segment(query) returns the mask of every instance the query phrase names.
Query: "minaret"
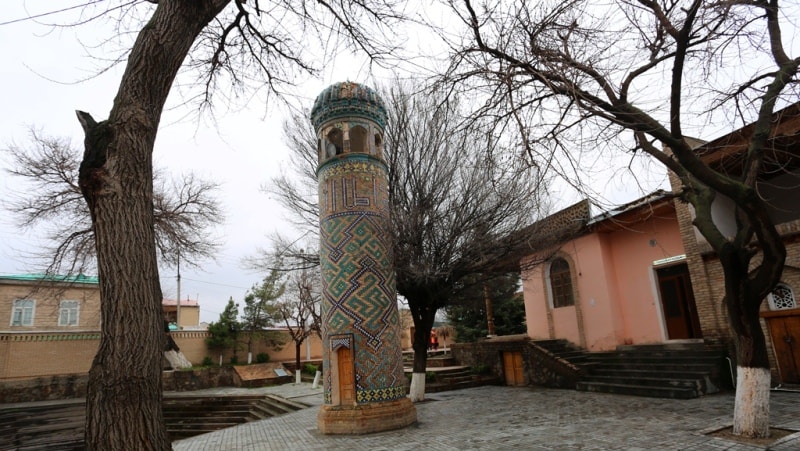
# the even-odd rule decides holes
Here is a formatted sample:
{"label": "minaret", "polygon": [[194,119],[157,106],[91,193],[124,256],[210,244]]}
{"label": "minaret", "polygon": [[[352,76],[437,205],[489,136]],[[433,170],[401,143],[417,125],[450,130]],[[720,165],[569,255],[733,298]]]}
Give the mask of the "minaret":
{"label": "minaret", "polygon": [[400,339],[401,332],[397,305],[388,202],[388,176],[383,154],[383,135],[387,114],[382,101],[372,89],[356,83],[344,82],[332,85],[319,94],[310,113],[317,135],[320,224],[320,262],[323,286],[322,313],[324,401],[318,415],[319,431],[326,434],[360,434],[400,428],[416,422],[416,408],[406,395]]}

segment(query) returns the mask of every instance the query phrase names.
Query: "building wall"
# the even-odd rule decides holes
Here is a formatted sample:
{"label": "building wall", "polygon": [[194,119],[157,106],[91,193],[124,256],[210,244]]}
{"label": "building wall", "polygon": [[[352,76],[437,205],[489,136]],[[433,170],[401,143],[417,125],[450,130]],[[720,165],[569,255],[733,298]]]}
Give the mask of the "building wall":
{"label": "building wall", "polygon": [[[10,380],[60,375],[87,374],[99,346],[100,332],[76,333],[66,333],[24,333],[0,334],[0,380]],[[193,365],[199,366],[206,356],[211,357],[215,363],[219,363],[219,353],[208,349],[204,341],[209,333],[202,331],[181,331],[170,333],[182,352]],[[253,360],[258,353],[264,352],[270,355],[270,361],[280,361],[295,362],[295,349],[293,341],[288,341],[281,350],[273,350],[262,342],[255,343],[253,349]],[[322,360],[322,351],[320,338],[315,336],[310,339],[310,359],[308,358],[306,342],[301,345],[301,360]],[[227,350],[223,355],[223,363],[228,365],[234,350]],[[247,352],[240,349],[238,355],[240,363],[246,363]]]}
{"label": "building wall", "polygon": [[[0,332],[68,331],[95,331],[100,329],[100,309],[99,290],[96,285],[76,284],[69,286],[37,287],[33,283],[0,280]],[[35,302],[32,326],[11,326],[13,305],[16,299],[29,299]],[[78,325],[74,326],[58,326],[60,300],[79,301]]]}
{"label": "building wall", "polygon": [[576,300],[575,307],[552,308],[547,281],[547,263],[523,271],[523,286],[528,334],[532,339],[563,338],[593,351],[610,350],[621,344],[639,344],[661,342],[665,336],[653,265],[656,261],[684,254],[680,231],[675,213],[670,209],[657,215],[646,215],[636,222],[598,227],[592,232],[567,242],[556,251],[570,262]]}
{"label": "building wall", "polygon": [[99,333],[40,333],[18,334],[0,334],[0,379],[17,379],[57,375],[84,374],[88,372],[99,344]]}
{"label": "building wall", "polygon": [[181,306],[180,327],[197,327],[200,322],[200,311],[199,306]]}
{"label": "building wall", "polygon": [[627,230],[610,233],[608,238],[611,257],[611,264],[616,270],[613,285],[616,288],[623,334],[623,342],[639,344],[661,342],[667,338],[662,317],[662,308],[655,271],[654,262],[671,257],[679,256],[685,253],[676,216],[672,213],[668,216],[659,216],[651,218],[645,223],[638,224]]}
{"label": "building wall", "polygon": [[[690,205],[675,200],[684,247],[686,252],[695,299],[704,339],[708,341],[725,345],[729,348],[730,355],[735,355],[732,340],[732,334],[727,316],[727,309],[723,301],[724,295],[724,276],[722,268],[714,252],[692,224],[693,213]],[[793,288],[796,298],[800,291],[800,221],[796,220],[779,225],[778,230],[784,238],[787,252],[787,258],[782,277],[782,281]],[[765,334],[773,381],[781,382],[772,341],[766,322],[762,319],[762,329]],[[761,306],[762,311],[769,310],[768,303],[764,302]],[[678,180],[672,177],[673,186],[679,186]]]}
{"label": "building wall", "polygon": [[[209,333],[201,331],[178,331],[170,333],[186,358],[195,365],[199,365],[207,355],[215,363],[219,363],[220,354],[224,364],[229,363],[234,354],[233,348],[222,351],[208,349],[204,341]],[[259,353],[268,353],[271,361],[294,362],[295,358],[295,344],[290,338],[288,332],[284,332],[287,342],[278,350],[271,348],[262,341],[254,341],[252,348],[252,354],[253,362]],[[320,336],[314,335],[301,344],[301,360],[320,360],[322,356],[322,348]],[[247,358],[247,351],[246,346],[242,344],[237,350],[237,362],[246,364]]]}

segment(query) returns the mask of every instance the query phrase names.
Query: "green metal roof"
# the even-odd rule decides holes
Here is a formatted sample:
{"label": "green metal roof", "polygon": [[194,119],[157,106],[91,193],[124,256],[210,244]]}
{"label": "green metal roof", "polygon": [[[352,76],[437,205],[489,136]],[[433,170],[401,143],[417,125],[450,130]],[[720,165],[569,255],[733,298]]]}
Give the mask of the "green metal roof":
{"label": "green metal roof", "polygon": [[30,282],[61,282],[68,283],[99,284],[99,280],[97,277],[87,276],[83,274],[73,275],[33,274],[24,274],[20,275],[0,275],[0,280],[8,280]]}

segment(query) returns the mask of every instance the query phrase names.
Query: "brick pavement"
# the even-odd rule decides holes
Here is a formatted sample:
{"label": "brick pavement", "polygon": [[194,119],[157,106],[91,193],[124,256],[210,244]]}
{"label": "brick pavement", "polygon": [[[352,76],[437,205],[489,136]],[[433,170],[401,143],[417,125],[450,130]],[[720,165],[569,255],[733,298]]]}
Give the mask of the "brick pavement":
{"label": "brick pavement", "polygon": [[[733,408],[733,393],[723,393],[690,400],[669,400],[529,387],[521,388],[488,386],[426,395],[426,402],[417,404],[418,424],[404,429],[361,436],[327,436],[319,434],[316,427],[317,408],[313,407],[297,412],[173,442],[174,450],[346,450],[350,451],[369,450],[506,450],[755,450],[764,448],[708,436],[704,432],[730,426]],[[796,392],[773,392],[771,398],[771,422],[772,426],[800,431],[800,394]],[[262,389],[319,406],[322,402],[321,391],[312,389],[309,383]],[[769,450],[800,450],[800,432],[773,443]]]}

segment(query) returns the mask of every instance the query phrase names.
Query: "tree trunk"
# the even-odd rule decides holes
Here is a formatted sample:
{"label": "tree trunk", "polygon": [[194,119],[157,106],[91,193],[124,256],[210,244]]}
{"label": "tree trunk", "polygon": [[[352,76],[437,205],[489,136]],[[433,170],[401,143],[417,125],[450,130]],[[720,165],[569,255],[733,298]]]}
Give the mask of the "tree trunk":
{"label": "tree trunk", "polygon": [[430,309],[412,309],[412,314],[415,326],[414,340],[412,346],[414,350],[414,356],[411,386],[409,395],[412,402],[418,402],[424,400],[425,386],[425,380],[427,364],[427,353],[430,334],[435,318],[436,310]]}
{"label": "tree trunk", "polygon": [[[749,437],[764,438],[769,436],[770,370],[764,334],[759,321],[758,307],[760,303],[747,298],[746,282],[740,282],[727,290],[726,297],[731,326],[734,332],[734,341],[736,350],[737,378],[733,426],[733,434]],[[733,303],[727,299],[734,299]]]}
{"label": "tree trunk", "polygon": [[301,347],[303,342],[303,340],[295,341],[295,351],[296,349],[295,357],[296,379],[296,383],[300,384],[301,380],[301,374],[302,370],[301,365]]}
{"label": "tree trunk", "polygon": [[162,416],[161,372],[163,344],[162,295],[160,288],[153,229],[152,180],[152,153],[161,113],[174,78],[198,33],[220,11],[227,1],[171,1],[160,2],[151,19],[141,31],[133,47],[108,120],[97,124],[88,114],[78,113],[85,132],[85,151],[80,170],[79,181],[91,213],[96,241],[102,324],[100,344],[89,373],[86,408],[86,449],[91,450],[161,450],[172,449]]}

